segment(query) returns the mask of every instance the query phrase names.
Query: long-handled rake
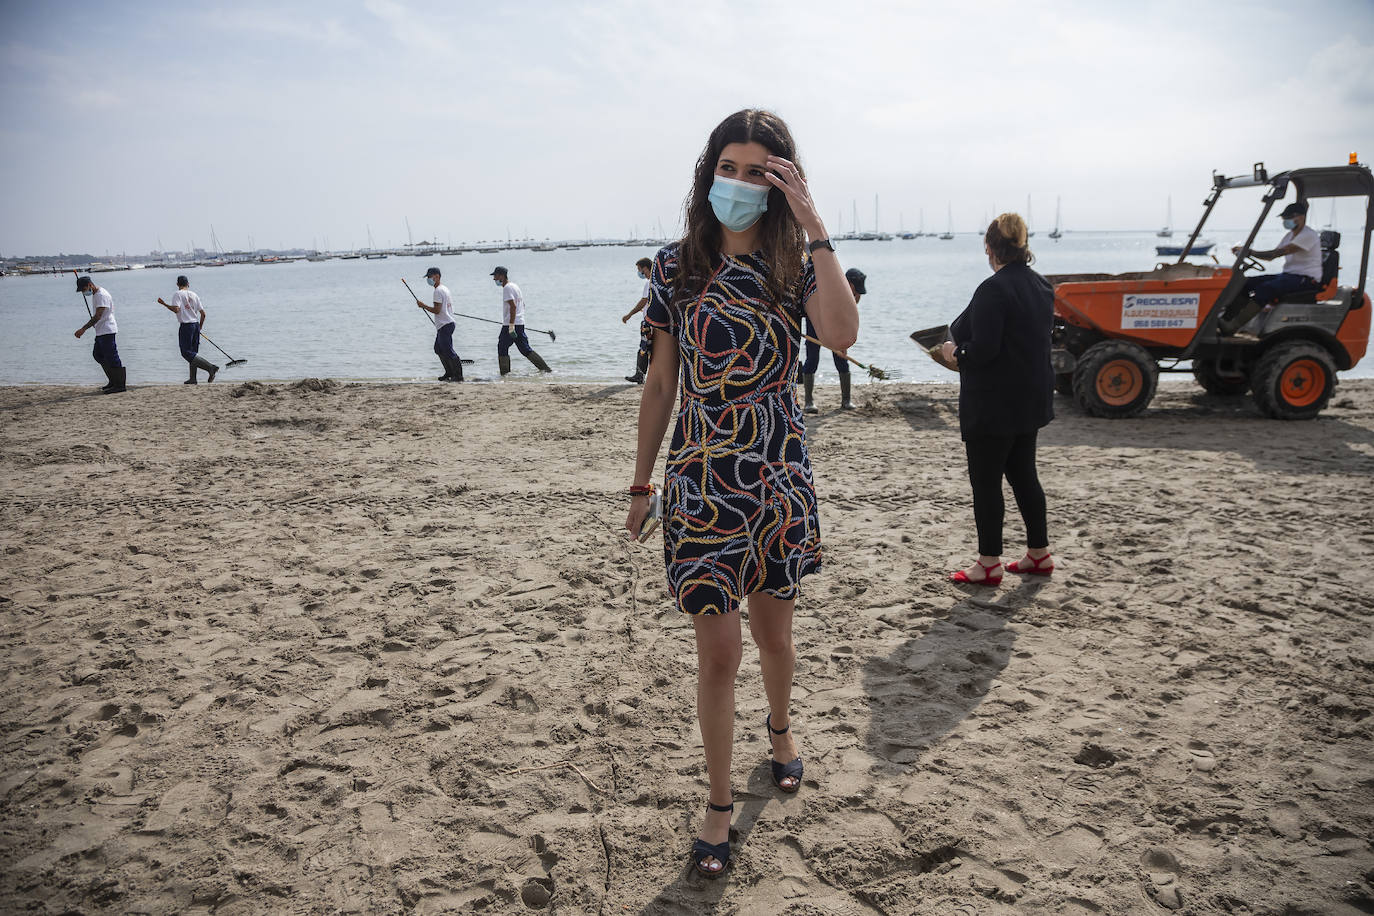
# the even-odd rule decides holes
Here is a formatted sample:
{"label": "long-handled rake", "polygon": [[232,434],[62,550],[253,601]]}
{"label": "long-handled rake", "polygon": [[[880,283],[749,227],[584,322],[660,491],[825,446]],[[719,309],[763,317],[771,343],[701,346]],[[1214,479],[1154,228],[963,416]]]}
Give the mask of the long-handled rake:
{"label": "long-handled rake", "polygon": [[[85,291],[81,289],[81,293],[86,306],[86,309],[88,313],[88,317],[93,317],[90,307],[89,300]],[[78,270],[74,269],[73,268],[72,273],[79,278],[80,275]]]}
{"label": "long-handled rake", "polygon": [[[418,304],[420,302],[419,298],[415,296],[406,279],[402,278],[403,284]],[[433,315],[426,310],[426,315],[432,326],[437,326]],[[460,359],[460,363],[465,364],[473,364],[475,360],[469,359]]]}
{"label": "long-handled rake", "polygon": [[[489,323],[504,325],[504,322],[486,318],[459,313],[455,311],[453,314],[458,317],[462,317]],[[556,341],[556,335],[554,331],[543,330],[527,326],[525,326],[527,331],[532,331],[548,335],[552,341]],[[406,286],[407,290],[410,291],[408,284],[403,277],[403,282]],[[413,290],[410,295],[414,296]],[[417,302],[419,297],[415,297]]]}
{"label": "long-handled rake", "polygon": [[201,331],[199,337],[209,343],[222,353],[228,360],[226,367],[232,367],[246,363],[247,359],[235,359],[222,348]]}
{"label": "long-handled rake", "polygon": [[[887,380],[891,376],[884,370],[871,364],[865,364],[846,354],[844,358],[860,368],[866,370],[871,378],[879,380]],[[803,335],[806,340],[821,346],[825,346],[818,340],[808,335]]]}

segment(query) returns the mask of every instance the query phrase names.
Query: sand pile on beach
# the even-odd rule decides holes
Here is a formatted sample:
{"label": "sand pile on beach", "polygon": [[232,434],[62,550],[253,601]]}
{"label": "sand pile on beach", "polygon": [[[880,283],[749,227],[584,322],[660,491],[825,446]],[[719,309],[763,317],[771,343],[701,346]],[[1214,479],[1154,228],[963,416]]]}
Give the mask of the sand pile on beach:
{"label": "sand pile on beach", "polygon": [[[1187,386],[1165,386],[1153,408],[1136,421],[1087,420],[1066,406],[1042,436],[1041,462],[1059,568],[1050,582],[1009,578],[998,590],[959,590],[942,577],[972,557],[973,531],[952,387],[859,386],[859,412],[825,412],[810,425],[827,561],[799,602],[795,722],[808,776],[798,796],[781,797],[767,776],[763,694],[752,647],[745,648],[736,749],[737,863],[716,883],[687,874],[687,852],[705,805],[705,781],[693,710],[695,659],[690,627],[668,603],[659,547],[621,540],[638,396],[632,386],[232,384],[228,373],[213,386],[140,388],[115,398],[59,387],[0,389],[0,637],[3,647],[0,897],[5,911],[82,912],[953,914],[1036,913],[1366,913],[1374,911],[1374,494],[1374,383],[1346,382],[1321,420],[1281,424]],[[1008,554],[1021,545],[1013,511]]]}

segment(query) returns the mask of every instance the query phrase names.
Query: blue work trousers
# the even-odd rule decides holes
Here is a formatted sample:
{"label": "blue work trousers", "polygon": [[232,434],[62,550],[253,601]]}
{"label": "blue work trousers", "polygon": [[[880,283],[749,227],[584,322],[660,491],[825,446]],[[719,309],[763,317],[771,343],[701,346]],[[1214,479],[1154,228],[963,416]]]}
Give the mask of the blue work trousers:
{"label": "blue work trousers", "polygon": [[184,322],[179,325],[178,337],[181,355],[189,363],[193,364],[198,353],[200,334],[200,322]]}
{"label": "blue work trousers", "polygon": [[437,328],[434,349],[435,354],[439,356],[441,360],[449,359],[458,360],[458,356],[452,342],[456,324],[450,321],[441,327]]}
{"label": "blue work trousers", "polygon": [[1271,305],[1282,297],[1299,292],[1316,292],[1319,287],[1318,282],[1305,275],[1288,273],[1280,273],[1276,275],[1251,277],[1246,280],[1244,292],[1261,305]]}
{"label": "blue work trousers", "polygon": [[510,335],[506,326],[502,326],[498,338],[498,356],[506,358],[513,343],[521,354],[529,358],[533,350],[529,342],[524,325],[516,324],[514,338]]}
{"label": "blue work trousers", "polygon": [[95,361],[107,368],[121,367],[122,365],[116,346],[116,334],[112,333],[95,336],[92,354]]}

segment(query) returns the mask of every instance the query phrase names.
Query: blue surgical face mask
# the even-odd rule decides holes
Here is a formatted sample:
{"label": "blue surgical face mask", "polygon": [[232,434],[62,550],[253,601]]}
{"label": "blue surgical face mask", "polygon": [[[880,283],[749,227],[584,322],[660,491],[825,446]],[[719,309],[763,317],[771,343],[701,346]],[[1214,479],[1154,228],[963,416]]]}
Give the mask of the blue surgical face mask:
{"label": "blue surgical face mask", "polygon": [[1292,218],[1286,218],[1282,220],[1282,224],[1286,229],[1291,230],[1295,229],[1297,225],[1297,221]]}
{"label": "blue surgical face mask", "polygon": [[744,231],[754,224],[767,211],[767,197],[771,188],[717,175],[708,195],[714,213],[722,225],[735,232]]}

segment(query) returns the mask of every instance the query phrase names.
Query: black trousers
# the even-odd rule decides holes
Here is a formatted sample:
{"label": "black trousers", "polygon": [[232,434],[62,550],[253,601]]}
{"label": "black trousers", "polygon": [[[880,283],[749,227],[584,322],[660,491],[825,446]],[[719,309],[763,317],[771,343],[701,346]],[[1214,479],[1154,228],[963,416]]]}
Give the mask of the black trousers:
{"label": "black trousers", "polygon": [[1027,547],[1032,548],[1048,547],[1045,495],[1038,479],[1035,460],[1037,432],[1011,436],[970,436],[965,441],[969,477],[972,488],[974,513],[980,555],[1001,556],[1003,549],[1002,528],[1005,514],[1002,486],[1003,476],[1010,483],[1027,532]]}

